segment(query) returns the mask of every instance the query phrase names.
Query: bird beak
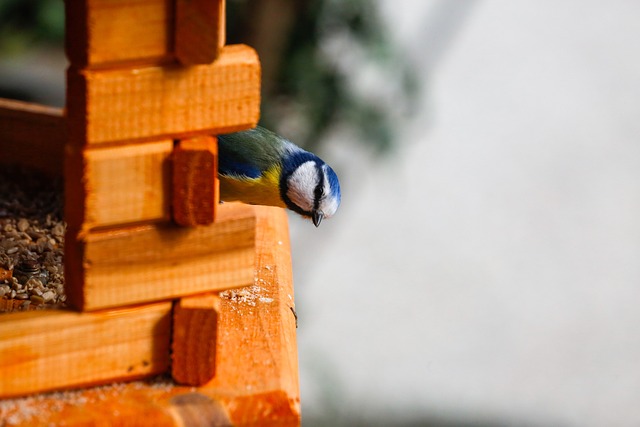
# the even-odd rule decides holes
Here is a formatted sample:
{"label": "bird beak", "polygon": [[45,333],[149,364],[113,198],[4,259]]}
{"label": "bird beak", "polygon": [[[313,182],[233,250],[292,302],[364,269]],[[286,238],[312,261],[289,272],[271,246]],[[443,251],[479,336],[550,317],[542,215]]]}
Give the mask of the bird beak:
{"label": "bird beak", "polygon": [[324,213],[320,210],[316,210],[312,212],[312,218],[313,224],[318,228],[321,222],[324,217]]}

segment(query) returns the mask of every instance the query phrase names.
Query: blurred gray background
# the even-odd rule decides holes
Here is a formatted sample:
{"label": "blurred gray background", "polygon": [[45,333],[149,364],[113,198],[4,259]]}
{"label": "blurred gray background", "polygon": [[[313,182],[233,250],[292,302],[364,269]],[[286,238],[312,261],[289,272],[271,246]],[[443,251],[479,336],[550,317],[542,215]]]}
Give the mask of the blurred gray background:
{"label": "blurred gray background", "polygon": [[[245,16],[245,33],[233,34],[243,21],[230,19],[230,39],[256,45],[265,66],[264,121],[292,139],[312,147],[340,174],[344,201],[338,215],[318,228],[291,216],[304,426],[635,426],[640,425],[640,101],[640,1],[463,0],[229,1],[230,13]],[[17,40],[0,61],[0,86],[11,89],[42,84],[31,100],[62,106],[65,58],[47,48],[15,55]],[[262,43],[273,28],[284,29],[277,43]],[[42,0],[51,14],[59,13],[61,2]],[[286,61],[273,53],[288,50],[294,60]],[[46,19],[59,37],[60,24]]]}
{"label": "blurred gray background", "polygon": [[357,419],[361,425],[467,425],[640,426],[640,13],[639,1],[437,1],[383,0],[381,4],[385,20],[399,46],[409,54],[422,83],[422,108],[395,131],[399,149],[389,159],[374,161],[353,144],[335,137],[321,151],[342,175],[344,202],[338,215],[318,230],[292,219],[298,310],[303,414],[349,426]]}

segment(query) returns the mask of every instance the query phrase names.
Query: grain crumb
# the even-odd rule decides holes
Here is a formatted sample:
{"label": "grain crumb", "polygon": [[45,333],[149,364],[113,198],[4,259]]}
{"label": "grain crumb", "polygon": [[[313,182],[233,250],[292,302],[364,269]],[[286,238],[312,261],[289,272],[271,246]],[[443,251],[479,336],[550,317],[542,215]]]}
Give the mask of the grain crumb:
{"label": "grain crumb", "polygon": [[256,285],[252,285],[247,287],[235,289],[231,289],[220,293],[220,297],[228,300],[234,303],[239,304],[243,304],[251,306],[255,306],[257,301],[264,297],[262,293],[266,290],[261,287]]}

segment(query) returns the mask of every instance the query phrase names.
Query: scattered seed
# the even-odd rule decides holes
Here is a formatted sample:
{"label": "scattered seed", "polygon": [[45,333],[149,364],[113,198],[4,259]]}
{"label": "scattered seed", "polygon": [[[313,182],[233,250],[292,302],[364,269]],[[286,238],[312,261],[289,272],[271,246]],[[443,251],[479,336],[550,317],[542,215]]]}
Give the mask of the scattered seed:
{"label": "scattered seed", "polygon": [[298,316],[294,307],[291,306],[289,307],[294,317],[295,321],[295,326],[297,330],[298,327]]}
{"label": "scattered seed", "polygon": [[20,218],[18,221],[17,226],[18,230],[22,232],[24,232],[28,229],[30,225],[28,220],[24,218]]}
{"label": "scattered seed", "polygon": [[65,228],[62,212],[63,206],[62,179],[52,180],[32,172],[13,167],[3,166],[0,170],[0,298],[23,299],[23,303],[17,306],[13,305],[14,309],[26,309],[31,306],[64,302],[63,252]]}
{"label": "scattered seed", "polygon": [[31,295],[30,300],[33,304],[37,305],[41,305],[45,303],[45,299],[38,295]]}
{"label": "scattered seed", "polygon": [[55,293],[52,291],[50,290],[42,294],[42,298],[43,298],[45,302],[49,302],[53,301],[55,297]]}
{"label": "scattered seed", "polygon": [[63,224],[64,223],[58,222],[52,229],[52,234],[57,237],[61,237],[64,236],[65,228]]}

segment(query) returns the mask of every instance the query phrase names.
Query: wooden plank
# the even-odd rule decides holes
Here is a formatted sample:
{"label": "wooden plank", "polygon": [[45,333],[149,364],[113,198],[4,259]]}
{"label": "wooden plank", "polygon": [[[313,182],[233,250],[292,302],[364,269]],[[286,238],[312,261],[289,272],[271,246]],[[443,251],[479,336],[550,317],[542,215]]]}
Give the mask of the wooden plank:
{"label": "wooden plank", "polygon": [[217,58],[220,48],[224,45],[224,29],[225,24],[224,7],[225,0],[176,0],[175,54],[179,61],[184,65],[209,64]]}
{"label": "wooden plank", "polygon": [[69,69],[67,81],[68,87],[67,92],[70,142],[76,146],[87,144],[99,144],[140,139],[159,139],[167,137],[179,139],[200,134],[218,134],[254,127],[259,119],[260,87],[260,66],[256,51],[244,45],[224,46],[218,59],[211,64],[186,67],[174,65],[102,70],[85,70]]}
{"label": "wooden plank", "polygon": [[80,155],[69,155],[67,169],[75,168],[74,173],[80,175],[80,179],[70,179],[65,182],[66,192],[69,196],[65,207],[65,218],[70,227],[88,230],[93,228],[134,223],[170,220],[170,187],[171,183],[170,160],[174,145],[170,139],[142,144],[136,144],[84,150]]}
{"label": "wooden plank", "polygon": [[[282,393],[274,393],[258,396],[221,396],[213,390],[176,385],[161,378],[150,381],[137,381],[103,386],[89,389],[3,400],[0,406],[0,420],[11,420],[6,424],[34,427],[64,426],[73,427],[103,426],[116,427],[143,426],[164,427],[232,426],[293,427],[300,425],[300,413],[293,410]],[[244,415],[237,420],[228,415],[235,406],[246,406],[253,402],[254,408],[247,407]],[[250,421],[243,423],[237,421]]]}
{"label": "wooden plank", "polygon": [[0,162],[4,164],[14,164],[39,170],[54,175],[62,175],[64,146],[66,139],[66,124],[61,109],[30,103],[5,99],[0,99]]}
{"label": "wooden plank", "polygon": [[179,224],[185,226],[208,225],[214,221],[216,208],[219,203],[219,184],[217,174],[217,142],[214,137],[206,136],[180,140],[173,153],[173,187],[172,198],[173,218]]}
{"label": "wooden plank", "polygon": [[170,216],[170,157],[173,150],[173,140],[166,140],[150,143],[85,150],[86,174],[84,182],[87,187],[87,208],[86,223],[91,226],[105,226],[135,222],[159,220],[168,220]]}
{"label": "wooden plank", "polygon": [[197,386],[203,385],[212,379],[215,373],[217,325],[219,299],[217,295],[209,294],[190,297],[183,297],[174,304],[174,314],[172,348],[172,376],[178,384]]}
{"label": "wooden plank", "polygon": [[209,226],[191,227],[181,227],[171,224],[151,224],[112,230],[80,232],[67,228],[65,250],[65,275],[68,303],[74,308],[85,311],[174,298],[245,285],[252,282],[255,263],[255,207],[236,203],[220,205],[217,222]]}
{"label": "wooden plank", "polygon": [[[220,24],[218,27],[218,36],[219,48],[221,49],[225,46],[227,42],[226,37],[227,32],[226,29],[226,9],[227,11],[226,4],[226,0],[220,0],[220,9],[219,13],[220,17],[219,18]],[[217,54],[220,55],[220,49]]]}
{"label": "wooden plank", "polygon": [[171,303],[167,302],[132,308],[87,314],[53,310],[6,314],[0,317],[0,397],[16,396],[35,392],[103,383],[117,380],[138,378],[164,372],[169,368],[169,353],[171,310]]}
{"label": "wooden plank", "polygon": [[[298,364],[295,333],[296,325],[292,283],[291,252],[289,241],[287,216],[282,208],[260,207],[257,211],[257,227],[256,244],[257,250],[256,279],[252,286],[236,290],[225,291],[221,295],[217,349],[216,375],[206,386],[230,393],[234,392],[240,384],[257,395],[279,391],[286,396],[291,407],[299,414]],[[252,413],[251,405],[258,405],[259,399],[253,402],[249,399],[228,415],[240,425],[250,421],[242,415]],[[246,369],[259,364],[261,369]]]}
{"label": "wooden plank", "polygon": [[30,301],[26,300],[9,299],[1,298],[0,301],[0,314],[12,312],[17,311],[31,311],[36,310],[42,307],[30,303]]}
{"label": "wooden plank", "polygon": [[174,7],[172,0],[75,0],[66,6],[66,25],[65,40],[67,55],[72,65],[79,68],[109,65],[131,61],[138,63],[155,63],[171,60],[173,51]]}
{"label": "wooden plank", "polygon": [[[223,425],[298,426],[300,422],[297,355],[296,348],[293,290],[291,279],[291,264],[286,217],[283,211],[277,208],[257,207],[258,221],[265,233],[259,233],[257,249],[259,262],[254,285],[261,289],[226,293],[220,300],[218,320],[218,348],[215,379],[203,387],[179,386],[165,377],[143,382],[139,381],[65,393],[4,401],[0,408],[0,419],[16,418],[35,426],[59,425],[95,425],[100,421],[115,426],[135,425],[142,413],[147,424],[156,426]],[[192,424],[185,405],[201,414],[208,423]],[[212,422],[225,417],[231,422]]]}

